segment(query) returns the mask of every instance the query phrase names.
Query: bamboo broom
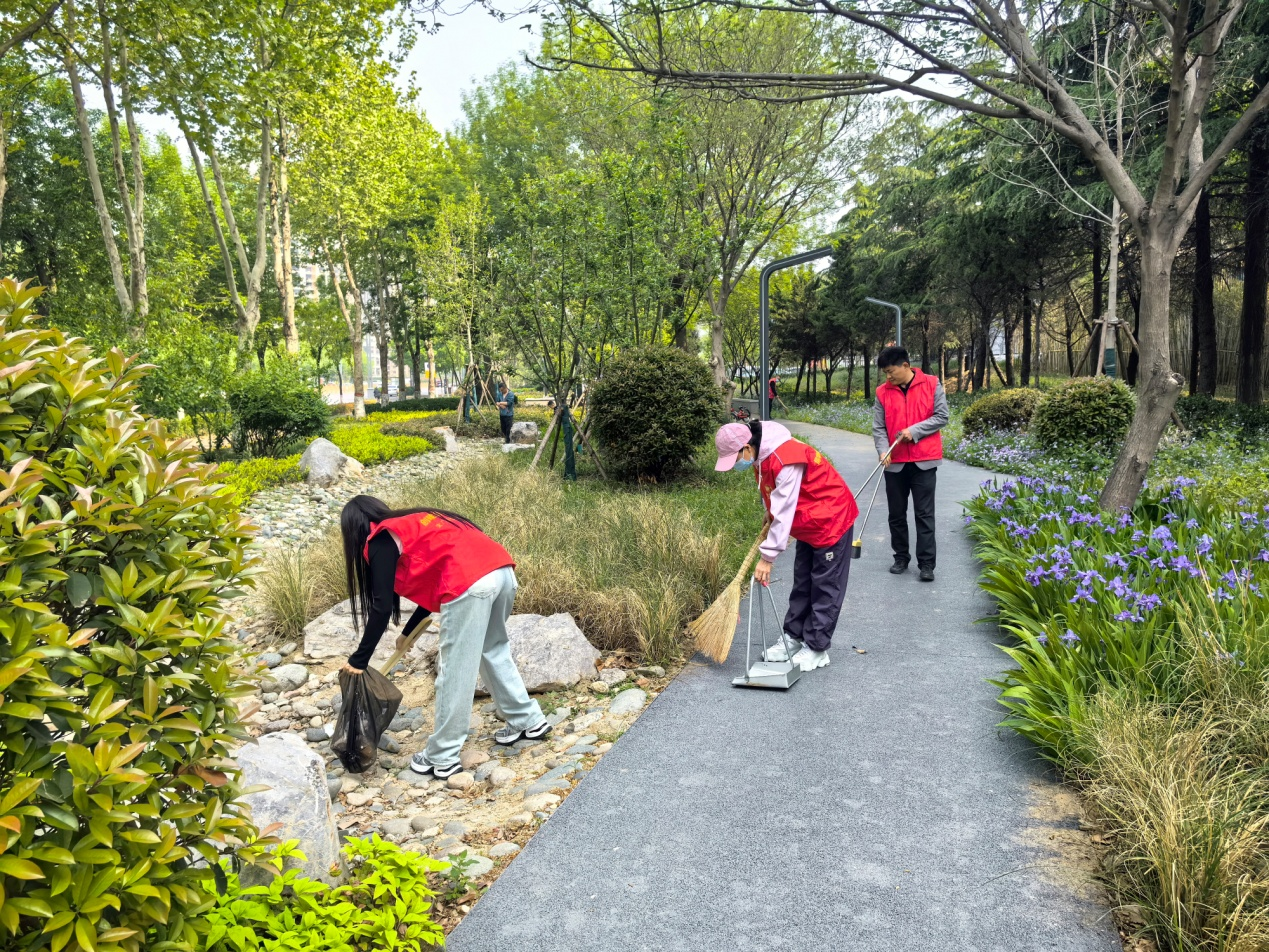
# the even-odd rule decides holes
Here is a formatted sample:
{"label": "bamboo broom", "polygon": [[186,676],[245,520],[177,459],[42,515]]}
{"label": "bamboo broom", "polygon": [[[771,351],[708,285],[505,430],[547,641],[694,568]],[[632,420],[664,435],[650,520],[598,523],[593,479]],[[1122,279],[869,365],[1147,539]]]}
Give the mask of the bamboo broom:
{"label": "bamboo broom", "polygon": [[705,611],[688,625],[689,632],[694,636],[698,649],[717,663],[725,661],[733,641],[738,623],[742,589],[760,545],[767,535],[765,528],[749,551],[734,579]]}

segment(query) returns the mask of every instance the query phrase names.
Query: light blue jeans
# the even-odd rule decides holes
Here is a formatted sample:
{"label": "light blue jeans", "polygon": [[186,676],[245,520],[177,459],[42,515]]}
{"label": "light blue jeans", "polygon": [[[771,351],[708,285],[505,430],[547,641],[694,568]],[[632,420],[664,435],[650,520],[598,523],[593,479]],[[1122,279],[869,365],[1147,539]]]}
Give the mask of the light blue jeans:
{"label": "light blue jeans", "polygon": [[506,626],[518,587],[513,568],[503,567],[479,579],[460,597],[441,605],[439,629],[439,651],[433,731],[424,752],[429,763],[443,767],[456,762],[467,739],[478,673],[510,727],[525,731],[545,719],[538,703],[530,697],[511,655]]}

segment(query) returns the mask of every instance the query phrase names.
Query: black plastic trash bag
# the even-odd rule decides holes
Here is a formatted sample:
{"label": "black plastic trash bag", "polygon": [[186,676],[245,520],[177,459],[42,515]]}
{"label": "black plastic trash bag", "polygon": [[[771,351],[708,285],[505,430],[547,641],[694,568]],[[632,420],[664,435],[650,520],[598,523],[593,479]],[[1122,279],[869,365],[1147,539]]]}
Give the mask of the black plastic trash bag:
{"label": "black plastic trash bag", "polygon": [[377,761],[377,749],[381,737],[395,716],[403,697],[400,691],[381,672],[369,667],[361,675],[354,675],[341,670],[339,678],[342,703],[330,746],[348,772],[361,773],[374,766]]}

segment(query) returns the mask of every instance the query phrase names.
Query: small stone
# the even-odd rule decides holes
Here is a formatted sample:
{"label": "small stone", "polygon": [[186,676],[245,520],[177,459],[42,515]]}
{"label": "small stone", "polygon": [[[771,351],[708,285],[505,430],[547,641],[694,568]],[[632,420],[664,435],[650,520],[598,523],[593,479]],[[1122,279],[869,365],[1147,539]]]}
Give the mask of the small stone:
{"label": "small stone", "polygon": [[637,713],[642,710],[647,700],[647,693],[636,687],[620,692],[613,701],[609,709],[610,714],[619,716]]}
{"label": "small stone", "polygon": [[278,698],[278,694],[275,692],[269,692],[261,695],[261,702],[264,704],[273,704],[277,702]]}
{"label": "small stone", "polygon": [[579,744],[570,748],[566,753],[575,756],[580,756],[594,753],[598,750],[594,745]]}
{"label": "small stone", "polygon": [[309,727],[305,733],[305,739],[310,743],[321,743],[328,739],[324,728],[320,727]]}
{"label": "small stone", "polygon": [[543,740],[533,739],[523,739],[516,742],[512,747],[515,751],[522,752],[543,744]]}
{"label": "small stone", "polygon": [[259,656],[258,663],[270,669],[275,668],[282,664],[283,658],[281,654],[274,652],[269,652]]}
{"label": "small stone", "polygon": [[397,773],[397,779],[402,782],[415,788],[424,788],[431,784],[433,780],[430,776],[417,773],[408,767]]}
{"label": "small stone", "polygon": [[332,706],[331,700],[326,698],[317,700],[315,707],[322,711],[330,710]]}
{"label": "small stone", "polygon": [[665,676],[665,669],[659,666],[636,667],[636,674],[646,677],[661,678]]}
{"label": "small stone", "polygon": [[461,839],[453,837],[443,837],[432,844],[431,852],[436,856],[443,856],[453,852],[459,852],[463,851],[467,848]]}
{"label": "small stone", "polygon": [[282,665],[272,670],[272,679],[276,681],[282,691],[290,691],[301,687],[308,679],[310,675],[308,668],[303,665],[291,663]]}
{"label": "small stone", "polygon": [[305,718],[319,717],[322,711],[314,704],[306,700],[297,700],[292,705],[292,709],[296,715]]}
{"label": "small stone", "polygon": [[602,681],[595,681],[589,685],[589,689],[592,693],[601,695],[609,693],[610,688],[608,684]]}
{"label": "small stone", "polygon": [[471,788],[475,782],[474,776],[470,773],[464,771],[453,775],[447,779],[446,784],[447,788],[454,790],[463,791]]}
{"label": "small stone", "polygon": [[290,720],[280,719],[267,722],[261,732],[266,734],[289,730],[291,726]]}
{"label": "small stone", "polygon": [[526,811],[510,815],[506,822],[507,827],[516,828],[526,826],[531,824],[533,820],[533,816],[531,812]]}
{"label": "small stone", "polygon": [[504,842],[493,845],[488,851],[488,855],[492,858],[498,858],[514,856],[521,851],[521,847],[517,844],[509,842]]}
{"label": "small stone", "polygon": [[606,753],[612,748],[613,744],[609,742],[607,742],[596,745],[596,752],[601,755]]}
{"label": "small stone", "polygon": [[483,727],[483,718],[478,713],[473,713],[469,722],[469,732],[475,732],[480,731]]}
{"label": "small stone", "polygon": [[421,833],[435,826],[437,822],[432,818],[422,814],[410,817],[410,826],[413,831]]}
{"label": "small stone", "polygon": [[471,770],[486,763],[490,760],[490,755],[484,751],[480,750],[466,749],[461,752],[460,757],[460,762],[464,770]]}
{"label": "small stone", "polygon": [[343,778],[341,790],[342,793],[349,793],[357,789],[360,785],[360,781],[356,778],[352,776],[345,776]]}
{"label": "small stone", "polygon": [[491,715],[497,711],[497,705],[492,701],[481,706],[480,713]]}
{"label": "small stone", "polygon": [[398,713],[392,720],[387,729],[388,731],[397,732],[409,730],[412,718]]}
{"label": "small stone", "polygon": [[407,836],[412,830],[410,824],[410,820],[406,818],[386,820],[383,824],[383,831],[387,836],[397,839]]}
{"label": "small stone", "polygon": [[294,654],[298,648],[297,643],[293,641],[285,643],[279,650],[279,653],[285,657]]}
{"label": "small stone", "polygon": [[342,781],[340,778],[330,777],[327,782],[329,795],[331,800],[334,801],[341,791],[342,787]]}
{"label": "small stone", "polygon": [[504,787],[514,782],[517,776],[515,771],[500,765],[494,768],[489,774],[488,779],[490,786],[496,789]]}
{"label": "small stone", "polygon": [[525,797],[532,797],[541,794],[548,794],[558,790],[568,790],[572,787],[566,780],[560,779],[551,779],[553,780],[540,781],[533,784],[526,788],[525,793]]}
{"label": "small stone", "polygon": [[462,839],[467,835],[468,830],[465,824],[458,820],[454,820],[445,823],[442,830],[445,835],[455,837]]}
{"label": "small stone", "polygon": [[353,792],[345,795],[347,801],[351,806],[360,807],[365,805],[370,802],[373,798],[369,793],[363,792]]}
{"label": "small stone", "polygon": [[546,716],[546,720],[554,727],[558,726],[572,715],[572,707],[560,707],[550,714]]}
{"label": "small stone", "polygon": [[390,754],[398,754],[402,751],[399,743],[385,733],[380,739],[378,745],[379,749]]}
{"label": "small stone", "polygon": [[490,775],[499,765],[497,761],[492,760],[488,760],[477,768],[474,775],[477,782],[484,782]]}
{"label": "small stone", "polygon": [[526,796],[523,806],[527,810],[534,812],[542,811],[559,803],[560,797],[552,793],[540,793],[532,796]]}
{"label": "small stone", "polygon": [[628,672],[618,668],[608,668],[601,671],[599,679],[604,683],[610,687],[623,682],[629,678]]}
{"label": "small stone", "polygon": [[469,854],[468,859],[470,862],[464,867],[464,874],[470,879],[474,879],[483,876],[492,870],[494,865],[493,861],[487,857],[477,854]]}

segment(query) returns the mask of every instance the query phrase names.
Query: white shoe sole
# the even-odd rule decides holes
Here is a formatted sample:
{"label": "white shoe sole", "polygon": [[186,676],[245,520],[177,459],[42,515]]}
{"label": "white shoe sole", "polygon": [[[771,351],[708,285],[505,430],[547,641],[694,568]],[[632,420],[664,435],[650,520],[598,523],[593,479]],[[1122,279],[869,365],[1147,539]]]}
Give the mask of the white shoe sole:
{"label": "white shoe sole", "polygon": [[807,672],[830,665],[830,657],[825,653],[822,657],[805,662],[797,665],[802,672]]}

